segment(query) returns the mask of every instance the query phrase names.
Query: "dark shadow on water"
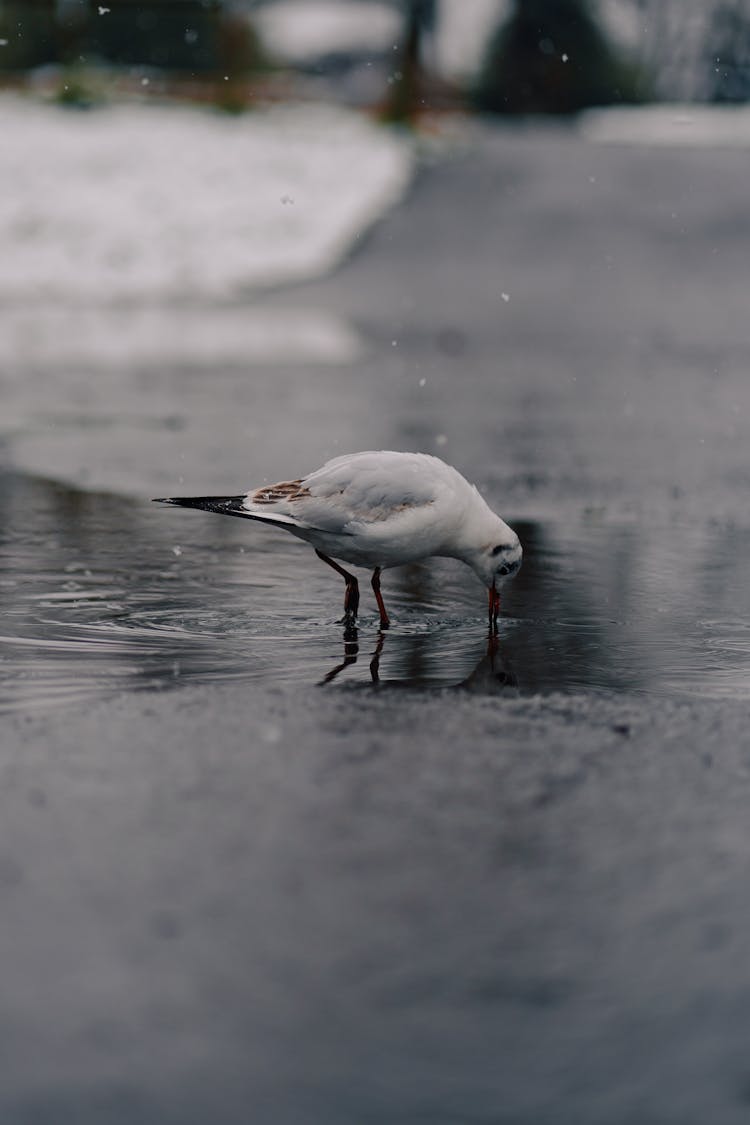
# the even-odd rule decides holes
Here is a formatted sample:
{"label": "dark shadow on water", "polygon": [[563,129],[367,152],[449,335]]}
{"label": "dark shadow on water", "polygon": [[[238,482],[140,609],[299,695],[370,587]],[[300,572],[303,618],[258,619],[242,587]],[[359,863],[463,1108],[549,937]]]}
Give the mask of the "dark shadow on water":
{"label": "dark shadow on water", "polygon": [[250,682],[263,686],[327,684],[331,687],[455,689],[484,694],[644,692],[741,698],[750,696],[750,594],[743,569],[750,550],[750,531],[732,526],[674,524],[657,528],[577,516],[547,524],[514,522],[525,548],[524,567],[504,592],[498,639],[488,650],[484,591],[464,566],[441,560],[385,573],[384,594],[394,623],[386,639],[378,635],[376,607],[364,596],[356,635],[342,640],[340,583],[303,545],[277,531],[214,516],[159,509],[145,502],[83,492],[8,472],[0,475],[0,710],[33,711],[43,707],[77,704],[125,691],[174,689],[192,683]]}

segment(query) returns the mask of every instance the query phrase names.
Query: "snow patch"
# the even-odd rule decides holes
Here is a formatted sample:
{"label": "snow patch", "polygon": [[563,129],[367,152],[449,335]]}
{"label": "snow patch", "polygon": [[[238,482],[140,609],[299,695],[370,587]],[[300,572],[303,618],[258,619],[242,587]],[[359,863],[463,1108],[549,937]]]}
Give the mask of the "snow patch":
{"label": "snow patch", "polygon": [[470,78],[479,70],[490,39],[496,28],[510,13],[509,0],[473,0],[468,4],[463,0],[440,0],[439,13],[436,30],[435,61],[440,72],[452,77],[462,79]]}
{"label": "snow patch", "polygon": [[372,2],[360,2],[355,5],[341,0],[278,0],[271,6],[260,8],[253,13],[253,24],[257,29],[266,48],[277,57],[296,64],[308,63],[320,57],[333,54],[375,54],[384,52],[400,42],[402,31],[402,18],[393,6]]}
{"label": "snow patch", "polygon": [[621,107],[588,111],[581,117],[580,128],[585,137],[594,142],[697,147],[750,147],[750,107],[742,105],[659,104],[645,107]]}
{"label": "snow patch", "polygon": [[353,113],[332,106],[278,107],[233,118],[196,108],[128,105],[77,113],[8,96],[0,97],[0,122],[5,164],[14,174],[0,178],[0,298],[7,300],[111,303],[123,300],[226,299],[248,290],[316,277],[338,263],[362,232],[402,195],[410,179],[413,151],[408,141]]}

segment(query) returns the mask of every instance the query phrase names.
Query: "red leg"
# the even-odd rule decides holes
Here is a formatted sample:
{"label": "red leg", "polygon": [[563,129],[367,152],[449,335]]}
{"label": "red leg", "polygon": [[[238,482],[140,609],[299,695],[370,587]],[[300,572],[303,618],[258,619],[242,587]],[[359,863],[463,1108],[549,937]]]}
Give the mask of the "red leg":
{"label": "red leg", "polygon": [[345,614],[347,617],[356,618],[359,601],[359,594],[358,581],[356,577],[345,570],[338,563],[316,548],[316,553],[320,559],[326,563],[339,573],[344,579],[346,583],[346,589],[344,603]]}
{"label": "red leg", "polygon": [[371,582],[377,603],[380,616],[380,626],[381,630],[389,629],[390,621],[383,600],[380,588],[380,579],[381,567],[376,567],[372,576]]}

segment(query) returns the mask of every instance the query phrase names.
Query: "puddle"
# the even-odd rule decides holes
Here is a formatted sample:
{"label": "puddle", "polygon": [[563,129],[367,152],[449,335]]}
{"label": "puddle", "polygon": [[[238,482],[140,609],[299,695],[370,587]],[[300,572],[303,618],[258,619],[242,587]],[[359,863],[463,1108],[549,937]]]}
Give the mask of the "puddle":
{"label": "puddle", "polygon": [[731,526],[676,524],[661,527],[579,521],[543,524],[514,521],[526,549],[525,566],[505,594],[498,641],[488,649],[483,590],[465,567],[442,560],[386,573],[383,589],[394,627],[379,638],[375,608],[366,583],[357,635],[345,638],[340,619],[343,592],[335,577],[303,545],[269,528],[74,490],[13,474],[0,477],[0,710],[31,711],[52,706],[75,705],[124,691],[177,688],[188,683],[239,680],[265,685],[320,684],[323,690],[403,688],[509,694],[595,692],[750,698],[750,593],[744,575],[750,532]]}

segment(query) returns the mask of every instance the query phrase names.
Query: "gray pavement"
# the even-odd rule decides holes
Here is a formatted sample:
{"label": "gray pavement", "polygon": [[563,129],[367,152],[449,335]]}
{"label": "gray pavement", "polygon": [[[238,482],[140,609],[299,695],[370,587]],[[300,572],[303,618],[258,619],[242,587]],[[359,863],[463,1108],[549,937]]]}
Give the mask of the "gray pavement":
{"label": "gray pavement", "polygon": [[745,828],[750,782],[747,708],[714,704],[645,706],[636,698],[596,701],[584,697],[497,701],[476,695],[366,690],[267,692],[205,687],[181,693],[129,695],[78,717],[17,724],[5,759],[2,810],[4,1120],[112,1122],[416,1122],[741,1122],[748,1115],[747,1017],[750,916],[745,888],[750,842]]}

